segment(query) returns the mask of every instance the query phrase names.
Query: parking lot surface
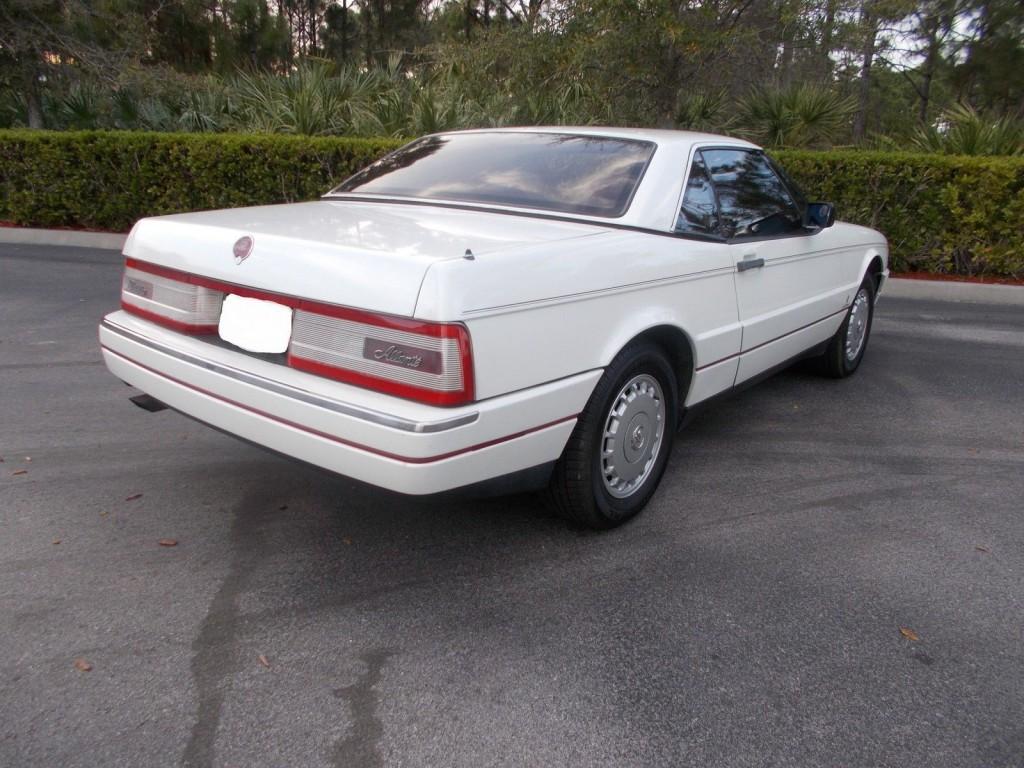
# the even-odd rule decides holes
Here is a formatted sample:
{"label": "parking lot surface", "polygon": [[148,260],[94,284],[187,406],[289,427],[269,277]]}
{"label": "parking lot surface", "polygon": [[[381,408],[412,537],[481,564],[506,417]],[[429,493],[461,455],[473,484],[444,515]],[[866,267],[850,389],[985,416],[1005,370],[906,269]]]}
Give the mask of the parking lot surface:
{"label": "parking lot surface", "polygon": [[681,432],[661,489],[642,517],[617,531],[594,535],[549,517],[532,495],[482,500],[417,500],[386,493],[269,454],[167,411],[149,414],[127,402],[133,392],[108,374],[99,361],[95,325],[118,301],[120,256],[109,251],[0,245],[0,765],[5,766],[802,766],[1024,766],[1024,318],[1019,308],[882,299],[866,360],[856,376],[840,383],[792,369],[714,406]]}

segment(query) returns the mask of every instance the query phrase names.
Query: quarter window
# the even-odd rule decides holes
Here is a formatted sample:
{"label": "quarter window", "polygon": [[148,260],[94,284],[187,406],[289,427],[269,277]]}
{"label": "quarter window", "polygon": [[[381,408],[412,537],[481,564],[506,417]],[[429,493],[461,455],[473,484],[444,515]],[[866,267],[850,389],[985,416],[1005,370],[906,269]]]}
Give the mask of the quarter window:
{"label": "quarter window", "polygon": [[702,151],[704,162],[718,195],[723,234],[730,237],[757,238],[784,234],[802,229],[802,219],[800,210],[783,183],[760,152],[732,149],[709,149]]}
{"label": "quarter window", "polygon": [[697,154],[692,165],[675,227],[677,232],[710,235],[718,234],[718,213],[715,192],[702,159]]}

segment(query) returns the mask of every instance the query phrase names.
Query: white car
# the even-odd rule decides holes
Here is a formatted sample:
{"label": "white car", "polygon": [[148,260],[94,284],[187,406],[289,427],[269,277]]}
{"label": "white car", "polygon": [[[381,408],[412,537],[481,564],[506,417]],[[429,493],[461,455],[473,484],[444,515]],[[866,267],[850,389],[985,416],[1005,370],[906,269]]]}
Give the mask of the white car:
{"label": "white car", "polygon": [[409,494],[428,494],[471,485],[547,485],[555,507],[572,520],[598,528],[615,527],[641,510],[656,490],[684,415],[699,404],[805,356],[818,355],[831,376],[850,376],[864,356],[876,296],[888,274],[886,239],[871,229],[834,221],[831,204],[810,202],[758,146],[725,136],[657,130],[553,127],[455,132],[422,137],[359,172],[318,201],[157,217],[138,221],[126,243],[121,310],[104,317],[98,333],[109,371],[145,392],[135,402],[155,410],[163,404],[246,440],[361,481]]}

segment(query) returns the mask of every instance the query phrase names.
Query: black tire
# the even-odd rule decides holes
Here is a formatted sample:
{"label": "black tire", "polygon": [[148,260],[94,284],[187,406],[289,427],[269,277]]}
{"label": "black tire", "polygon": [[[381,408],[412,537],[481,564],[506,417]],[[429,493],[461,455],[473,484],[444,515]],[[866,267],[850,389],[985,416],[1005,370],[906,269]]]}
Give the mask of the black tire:
{"label": "black tire", "polygon": [[[822,357],[825,374],[833,378],[845,378],[856,372],[865,354],[870,336],[874,310],[876,290],[873,276],[869,273],[864,279],[839,329],[830,342]],[[863,322],[863,331],[860,343],[853,355],[847,343],[851,338],[851,334],[856,334],[859,322]],[[866,315],[857,316],[866,311]]]}
{"label": "black tire", "polygon": [[[670,454],[678,419],[678,388],[675,373],[664,351],[652,342],[634,342],[620,352],[605,371],[582,413],[563,453],[556,465],[548,490],[549,503],[560,516],[583,526],[601,530],[618,526],[638,514],[648,502],[658,486]],[[610,425],[613,405],[622,417],[617,423],[618,442],[613,435],[605,440],[605,427]],[[610,475],[606,471],[617,455],[621,457],[622,475],[637,474],[626,482],[614,470]],[[604,454],[604,446],[613,446],[613,453]],[[660,421],[660,437],[656,424]]]}

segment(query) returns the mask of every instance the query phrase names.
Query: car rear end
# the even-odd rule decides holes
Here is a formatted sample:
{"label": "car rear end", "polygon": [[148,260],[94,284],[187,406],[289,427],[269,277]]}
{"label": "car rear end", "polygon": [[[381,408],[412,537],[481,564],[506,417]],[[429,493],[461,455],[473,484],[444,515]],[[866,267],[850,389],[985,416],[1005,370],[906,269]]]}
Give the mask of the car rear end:
{"label": "car rear end", "polygon": [[[140,223],[126,245],[120,309],[104,318],[98,331],[104,360],[111,373],[167,406],[241,438],[338,473],[407,494],[427,494],[473,484],[550,464],[559,456],[593,384],[591,374],[480,399],[476,389],[471,325],[415,318],[415,298],[425,274],[437,257],[402,255],[400,245],[386,244],[376,251],[359,244],[285,232],[281,221],[253,234],[261,218],[250,216],[246,228],[234,226],[236,211],[147,220]],[[282,205],[301,218],[322,210]],[[333,220],[329,228],[336,238],[340,220]]]}

